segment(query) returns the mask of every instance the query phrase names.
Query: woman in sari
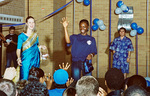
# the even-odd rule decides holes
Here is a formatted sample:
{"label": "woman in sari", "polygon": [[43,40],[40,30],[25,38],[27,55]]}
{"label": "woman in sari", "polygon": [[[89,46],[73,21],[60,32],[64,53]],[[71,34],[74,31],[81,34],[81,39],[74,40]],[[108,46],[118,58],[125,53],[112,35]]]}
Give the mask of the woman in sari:
{"label": "woman in sari", "polygon": [[40,52],[39,48],[47,49],[46,48],[46,46],[42,46],[42,45],[38,47],[39,42],[37,34],[35,31],[35,21],[33,17],[32,16],[28,16],[26,19],[26,22],[24,30],[18,37],[17,54],[18,59],[17,60],[19,66],[20,64],[20,79],[26,80],[28,79],[29,71],[32,67],[38,67],[39,69],[40,63]]}

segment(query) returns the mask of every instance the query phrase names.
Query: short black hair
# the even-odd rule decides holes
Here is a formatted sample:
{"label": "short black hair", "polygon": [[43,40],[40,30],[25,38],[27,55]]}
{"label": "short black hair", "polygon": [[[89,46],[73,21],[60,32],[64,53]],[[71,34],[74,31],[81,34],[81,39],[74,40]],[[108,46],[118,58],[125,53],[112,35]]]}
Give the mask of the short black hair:
{"label": "short black hair", "polygon": [[37,81],[31,81],[30,83],[25,86],[22,90],[20,94],[20,96],[49,96],[48,91],[46,87],[46,86],[41,83]]}
{"label": "short black hair", "polygon": [[43,77],[44,75],[44,71],[40,68],[32,67],[29,72],[29,76],[28,80],[31,81],[35,81],[33,80],[39,81],[40,77]]}
{"label": "short black hair", "polygon": [[108,89],[115,90],[120,90],[122,88],[124,81],[124,76],[122,72],[120,72],[122,71],[116,68],[112,68],[108,70],[105,75],[105,79],[108,87],[110,88]]}
{"label": "short black hair", "polygon": [[4,93],[1,89],[0,92],[0,96],[7,96],[5,93],[5,91]]}
{"label": "short black hair", "polygon": [[68,87],[68,89],[67,87],[63,93],[63,96],[75,96],[76,92],[76,91],[75,87]]}
{"label": "short black hair", "polygon": [[145,78],[140,75],[135,75],[131,76],[128,80],[127,85],[129,87],[133,85],[137,85],[143,87],[145,90],[147,86],[147,84]]}
{"label": "short black hair", "polygon": [[118,34],[122,28],[125,32],[126,34],[126,28],[122,27],[118,30]]}
{"label": "short black hair", "polygon": [[79,26],[82,22],[85,22],[89,27],[89,23],[88,20],[84,19],[83,19],[79,22]]}
{"label": "short black hair", "polygon": [[150,96],[150,95],[148,95],[148,92],[143,88],[139,86],[135,85],[131,86],[128,88],[127,89],[124,93],[124,96],[146,96]]}
{"label": "short black hair", "polygon": [[10,26],[9,29],[9,31],[13,29],[14,31],[15,29],[15,27],[14,26]]}

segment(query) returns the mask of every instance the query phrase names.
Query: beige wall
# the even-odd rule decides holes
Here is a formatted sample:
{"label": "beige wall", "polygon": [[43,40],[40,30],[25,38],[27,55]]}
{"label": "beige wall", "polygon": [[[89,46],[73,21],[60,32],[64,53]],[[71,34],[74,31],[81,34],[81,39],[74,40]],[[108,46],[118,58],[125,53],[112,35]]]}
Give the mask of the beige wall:
{"label": "beige wall", "polygon": [[[81,3],[74,2],[75,4],[75,22],[73,22],[73,2],[63,10],[59,12],[51,17],[41,21],[42,19],[41,18],[51,13],[62,6],[70,1],[71,0],[37,0],[29,0],[29,15],[31,15],[36,18],[35,19],[40,20],[36,22],[40,43],[41,44],[43,44],[47,46],[49,51],[50,57],[47,61],[45,61],[41,64],[41,68],[47,73],[53,73],[56,68],[57,70],[59,64],[63,62],[67,62],[71,63],[71,56],[69,53],[68,49],[66,49],[64,39],[64,33],[62,25],[60,23],[61,18],[65,16],[68,17],[69,23],[68,30],[70,35],[74,33],[78,35],[79,31],[78,24],[80,20],[84,18],[90,21],[90,6],[85,6]],[[140,26],[144,28],[144,32],[142,35],[138,35],[138,54],[136,54],[136,38],[134,37],[130,37],[128,32],[126,35],[132,40],[132,41],[134,48],[134,52],[132,52],[130,65],[129,76],[130,76],[136,73],[136,55],[138,55],[139,73],[139,75],[146,76],[146,60],[149,66],[149,74],[150,72],[150,34],[149,29],[148,30],[148,40],[146,40],[146,1],[148,0],[121,0],[128,6],[133,6],[134,12],[134,17],[133,22],[135,22]],[[92,0],[92,16],[93,20],[92,21],[96,18],[103,20],[105,25],[106,25],[106,29],[104,31],[96,30],[98,31],[93,31],[92,36],[95,37],[96,41],[99,45],[99,54],[98,58],[96,55],[93,59],[93,62],[95,69],[93,72],[93,76],[97,77],[97,71],[99,71],[99,77],[103,78],[105,74],[105,73],[108,69],[109,60],[108,56],[109,34],[109,0]],[[112,0],[111,19],[111,40],[112,42],[115,37],[115,33],[117,32],[118,16],[119,15],[114,14],[114,10],[116,9],[116,4],[119,0]],[[28,14],[27,9],[27,0],[25,0],[25,16],[26,18]],[[99,59],[99,68],[96,68],[97,64],[97,59]],[[73,31],[73,26],[75,26],[74,30]],[[150,23],[150,21],[150,17],[148,22]],[[6,64],[6,61],[4,61],[4,64]],[[148,61],[146,58],[147,55]],[[5,57],[4,55],[3,53],[3,57]],[[69,72],[71,71],[69,68]]]}

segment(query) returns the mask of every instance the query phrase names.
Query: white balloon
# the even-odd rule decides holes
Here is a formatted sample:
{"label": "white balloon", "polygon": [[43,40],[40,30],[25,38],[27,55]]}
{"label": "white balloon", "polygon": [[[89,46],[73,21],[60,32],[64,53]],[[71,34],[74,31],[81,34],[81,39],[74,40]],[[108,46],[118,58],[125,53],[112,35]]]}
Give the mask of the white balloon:
{"label": "white balloon", "polygon": [[122,12],[121,8],[116,8],[115,12],[116,14],[120,14]]}
{"label": "white balloon", "polygon": [[97,23],[99,26],[104,25],[103,22],[103,20],[99,20],[98,22],[97,20]]}
{"label": "white balloon", "polygon": [[124,4],[125,5],[121,5],[121,9],[124,11],[127,10],[127,6]]}
{"label": "white balloon", "polygon": [[98,27],[100,27],[100,30],[105,30],[106,28],[106,26],[104,24]]}
{"label": "white balloon", "polygon": [[137,30],[132,30],[130,33],[131,36],[136,36],[137,34]]}
{"label": "white balloon", "polygon": [[84,1],[82,0],[77,0],[78,3],[79,1],[79,3]]}

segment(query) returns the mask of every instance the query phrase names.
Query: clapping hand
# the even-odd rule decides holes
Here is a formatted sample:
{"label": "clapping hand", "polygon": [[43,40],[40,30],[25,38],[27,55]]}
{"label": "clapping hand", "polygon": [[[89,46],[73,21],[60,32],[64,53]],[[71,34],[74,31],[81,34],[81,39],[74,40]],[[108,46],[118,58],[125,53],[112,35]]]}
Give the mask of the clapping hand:
{"label": "clapping hand", "polygon": [[13,67],[9,67],[8,69],[7,67],[4,73],[4,77],[2,78],[11,80],[16,76],[17,72],[16,69]]}
{"label": "clapping hand", "polygon": [[99,87],[99,91],[97,95],[98,96],[107,96],[107,93],[103,88]]}
{"label": "clapping hand", "polygon": [[68,79],[68,81],[66,82],[66,86],[69,87],[70,84],[73,83],[74,79],[72,78]]}
{"label": "clapping hand", "polygon": [[45,73],[45,80],[47,87],[47,89],[51,89],[51,87],[54,81],[53,76],[49,75],[51,74],[49,72],[48,77]]}

